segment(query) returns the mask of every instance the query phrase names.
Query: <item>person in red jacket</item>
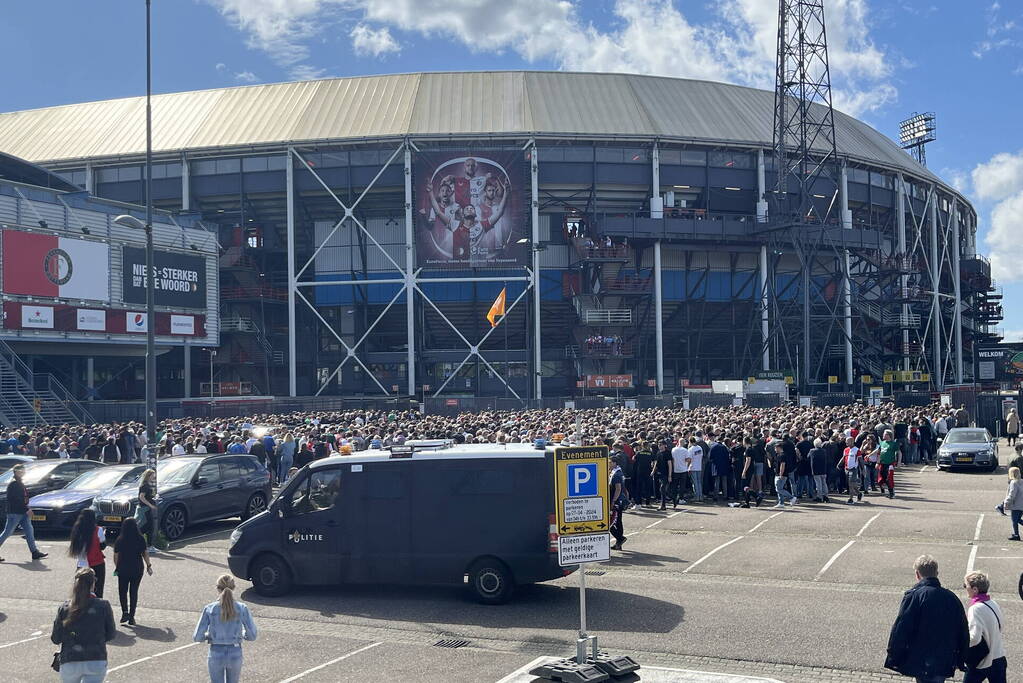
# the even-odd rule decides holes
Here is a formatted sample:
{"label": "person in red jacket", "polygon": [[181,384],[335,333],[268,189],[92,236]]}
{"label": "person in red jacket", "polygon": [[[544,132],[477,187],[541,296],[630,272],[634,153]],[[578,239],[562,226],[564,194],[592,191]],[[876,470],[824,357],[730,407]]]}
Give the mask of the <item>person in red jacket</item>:
{"label": "person in red jacket", "polygon": [[94,571],[96,579],[93,593],[98,598],[102,598],[105,581],[105,532],[103,528],[97,525],[95,511],[88,507],[80,513],[71,531],[68,555],[77,558],[77,565],[79,569],[88,567]]}

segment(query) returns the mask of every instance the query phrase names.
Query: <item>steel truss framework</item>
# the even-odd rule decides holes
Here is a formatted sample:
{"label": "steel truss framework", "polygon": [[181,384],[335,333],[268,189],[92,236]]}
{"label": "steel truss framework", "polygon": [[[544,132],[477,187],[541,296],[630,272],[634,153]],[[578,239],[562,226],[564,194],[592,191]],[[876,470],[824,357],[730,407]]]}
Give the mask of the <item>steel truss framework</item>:
{"label": "steel truss framework", "polygon": [[[415,269],[412,179],[412,154],[419,151],[413,141],[406,139],[398,146],[355,200],[347,205],[295,147],[288,148],[286,172],[288,253],[289,389],[291,395],[296,395],[297,379],[296,324],[297,318],[296,303],[300,300],[345,350],[346,356],[319,385],[318,396],[351,359],[358,364],[386,397],[395,396],[373,373],[359,355],[359,349],[386,314],[404,295],[407,327],[407,396],[417,395],[416,357],[417,339],[415,303],[418,298],[444,321],[467,348],[467,353],[459,365],[432,393],[437,397],[470,359],[477,358],[518,400],[524,400],[485,356],[481,348],[497,327],[493,327],[472,343],[420,286],[427,283],[458,282],[523,282],[526,286],[498,321],[498,326],[505,324],[509,314],[529,292],[533,295],[533,311],[539,311],[538,251],[532,248],[532,267],[523,268],[523,276],[481,277],[421,277],[421,269]],[[354,344],[350,344],[325,319],[303,291],[320,286],[363,286],[370,285],[400,285],[399,289]],[[405,263],[401,264],[382,246],[355,213],[360,202],[376,185],[387,168],[402,158],[404,177]],[[389,279],[316,281],[302,278],[329,241],[342,229],[356,230],[372,249],[379,250],[392,266],[395,277]],[[294,177],[296,166],[308,172],[336,203],[341,216],[303,264],[296,271],[295,228],[295,207],[296,195]],[[538,200],[536,147],[531,139],[523,148],[529,151],[531,170],[531,244],[538,243]],[[533,316],[534,374],[533,399],[543,398],[540,377],[540,332],[539,314]]]}

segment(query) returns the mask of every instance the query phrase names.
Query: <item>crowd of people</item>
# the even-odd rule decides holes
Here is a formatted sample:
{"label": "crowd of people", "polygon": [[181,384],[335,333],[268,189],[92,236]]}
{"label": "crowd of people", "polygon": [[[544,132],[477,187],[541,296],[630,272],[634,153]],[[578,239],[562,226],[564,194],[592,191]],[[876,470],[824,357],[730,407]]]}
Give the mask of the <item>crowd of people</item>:
{"label": "crowd of people", "polygon": [[624,339],[619,335],[590,335],[584,341],[584,348],[587,354],[597,354],[615,356],[619,356],[623,354],[624,346]]}
{"label": "crowd of people", "polygon": [[[449,439],[457,444],[502,443],[606,445],[611,455],[612,529],[619,550],[625,542],[622,515],[629,507],[727,504],[733,507],[754,507],[773,495],[779,508],[805,500],[824,504],[841,495],[853,506],[869,495],[896,496],[895,467],[935,460],[938,439],[954,427],[971,424],[967,410],[935,405],[919,408],[857,404],[839,407],[722,407],[629,409],[619,406],[585,410],[490,411],[452,415],[425,415],[417,411],[365,410],[258,415],[233,419],[188,418],[162,421],[151,445],[140,423],[27,427],[0,433],[0,453],[17,453],[43,458],[86,458],[112,463],[129,463],[195,454],[246,453],[264,461],[278,486],[303,465],[317,459],[400,446],[412,440]],[[54,663],[65,681],[104,680],[105,645],[116,629],[110,604],[103,600],[106,580],[106,540],[92,510],[85,510],[73,528],[68,552],[77,565],[71,599],[60,608],[51,636],[62,648]],[[241,640],[256,638],[256,627],[245,605],[233,599],[234,580],[224,575],[217,582],[220,599],[204,608],[194,638],[208,642],[211,681],[236,680],[241,666]],[[112,549],[123,625],[135,626],[142,577],[154,574],[147,525],[156,509],[156,494],[149,471],[140,479],[140,501],[151,513],[127,519]],[[37,560],[46,556],[33,546],[26,494],[17,475],[8,488],[9,513],[0,546],[20,524]],[[1011,515],[1016,540],[1023,511],[1023,454],[1010,463],[1010,485],[1000,510]],[[925,562],[916,569],[926,589],[931,566]],[[978,596],[986,590],[986,577],[973,577]],[[993,655],[985,667],[1000,666]]]}

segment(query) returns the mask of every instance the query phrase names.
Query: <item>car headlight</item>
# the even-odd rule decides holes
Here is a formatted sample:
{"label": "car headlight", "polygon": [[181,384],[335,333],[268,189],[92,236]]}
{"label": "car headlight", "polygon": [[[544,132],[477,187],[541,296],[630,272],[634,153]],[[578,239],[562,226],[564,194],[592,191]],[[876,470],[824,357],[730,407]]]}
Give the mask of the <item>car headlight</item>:
{"label": "car headlight", "polygon": [[238,541],[241,537],[242,533],[240,528],[235,528],[232,532],[230,536],[230,546],[233,547]]}

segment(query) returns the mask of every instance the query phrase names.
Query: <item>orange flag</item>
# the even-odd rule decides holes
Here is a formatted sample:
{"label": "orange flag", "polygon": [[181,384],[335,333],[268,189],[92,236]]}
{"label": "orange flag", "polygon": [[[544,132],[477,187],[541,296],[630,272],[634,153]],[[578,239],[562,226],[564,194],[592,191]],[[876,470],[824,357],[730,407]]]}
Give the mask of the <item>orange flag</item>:
{"label": "orange flag", "polygon": [[503,318],[505,314],[506,294],[506,288],[502,288],[502,289],[489,311],[486,317],[493,328],[497,326],[496,318],[499,316]]}

